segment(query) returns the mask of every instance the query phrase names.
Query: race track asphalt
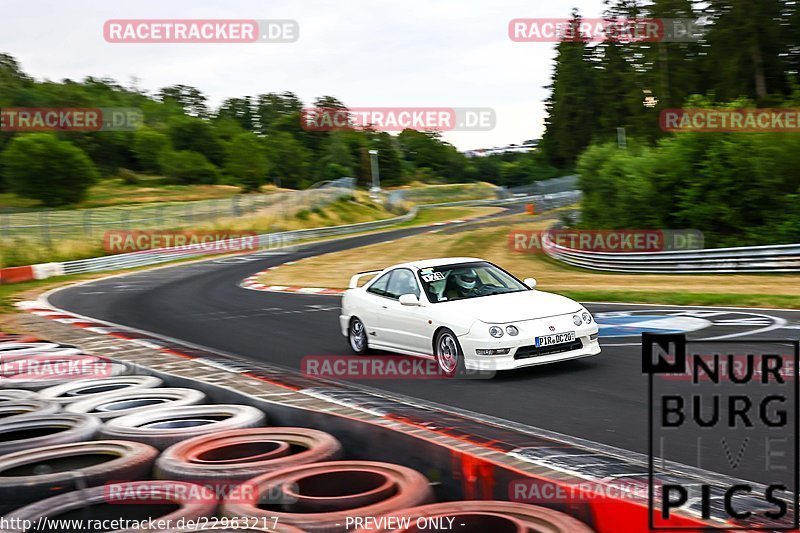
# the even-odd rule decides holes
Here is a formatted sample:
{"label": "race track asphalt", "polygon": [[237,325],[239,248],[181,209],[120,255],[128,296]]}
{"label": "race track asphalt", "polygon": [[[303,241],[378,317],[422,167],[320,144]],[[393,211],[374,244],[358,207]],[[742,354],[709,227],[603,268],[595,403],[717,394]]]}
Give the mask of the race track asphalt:
{"label": "race track asphalt", "polygon": [[[287,254],[261,253],[181,265],[103,279],[57,291],[49,297],[52,305],[75,313],[147,331],[260,361],[298,369],[303,356],[350,355],[349,349],[338,328],[339,296],[331,296],[258,292],[237,286],[242,279],[264,268],[310,256],[400,238],[433,229],[429,228],[407,228],[317,243]],[[602,355],[585,359],[503,373],[490,380],[453,380],[387,379],[364,382],[371,387],[473,411],[641,453],[647,453],[648,381],[642,370],[638,330],[626,324],[637,322],[636,315],[645,315],[641,320],[665,321],[667,331],[676,321],[681,329],[700,328],[689,334],[691,338],[719,338],[714,349],[742,351],[746,347],[727,344],[730,339],[797,338],[800,312],[773,310],[735,310],[592,303],[585,305],[600,320],[617,324],[604,329]],[[755,446],[752,455],[736,467],[736,477],[756,481],[767,481],[762,460],[764,451]],[[671,443],[667,458],[696,466],[697,444],[689,439]],[[705,454],[702,468],[730,473],[729,460],[723,453]],[[441,226],[440,231],[456,231]]]}

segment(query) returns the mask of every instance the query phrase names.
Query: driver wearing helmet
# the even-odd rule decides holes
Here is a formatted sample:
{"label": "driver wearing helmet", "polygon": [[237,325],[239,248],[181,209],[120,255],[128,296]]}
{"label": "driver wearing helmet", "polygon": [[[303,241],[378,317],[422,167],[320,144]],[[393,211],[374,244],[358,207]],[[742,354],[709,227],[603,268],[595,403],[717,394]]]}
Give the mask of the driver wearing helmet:
{"label": "driver wearing helmet", "polygon": [[447,280],[447,285],[443,295],[448,299],[458,299],[477,295],[476,289],[478,285],[478,277],[474,268],[461,268],[450,273]]}

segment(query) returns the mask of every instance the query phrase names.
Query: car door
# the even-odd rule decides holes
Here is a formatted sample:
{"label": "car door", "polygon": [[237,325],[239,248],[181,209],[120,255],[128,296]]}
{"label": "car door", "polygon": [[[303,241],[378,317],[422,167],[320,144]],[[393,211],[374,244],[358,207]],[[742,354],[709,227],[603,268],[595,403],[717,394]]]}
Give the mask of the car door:
{"label": "car door", "polygon": [[431,350],[428,332],[426,308],[421,306],[404,306],[399,301],[399,297],[404,294],[414,294],[419,298],[423,298],[419,284],[413,271],[407,268],[398,268],[393,271],[387,287],[388,297],[382,306],[380,320],[384,341],[390,346],[403,350],[429,354]]}
{"label": "car door", "polygon": [[368,285],[365,292],[364,307],[360,312],[360,317],[366,328],[370,344],[374,344],[387,345],[384,338],[382,322],[383,315],[387,302],[391,300],[388,293],[388,284],[393,271],[389,271],[376,279]]}

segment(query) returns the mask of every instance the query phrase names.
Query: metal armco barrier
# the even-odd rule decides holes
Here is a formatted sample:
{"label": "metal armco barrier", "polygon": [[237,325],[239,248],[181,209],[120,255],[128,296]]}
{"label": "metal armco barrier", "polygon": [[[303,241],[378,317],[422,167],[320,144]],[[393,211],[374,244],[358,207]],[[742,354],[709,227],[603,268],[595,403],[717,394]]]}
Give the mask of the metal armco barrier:
{"label": "metal armco barrier", "polygon": [[544,252],[553,259],[574,266],[591,270],[636,273],[719,273],[800,272],[800,244],[774,245],[693,250],[689,251],[633,252],[599,252],[572,249],[555,243],[546,234],[542,239]]}
{"label": "metal armco barrier", "polygon": [[[195,258],[245,249],[251,250],[249,241],[254,237],[240,238],[168,248],[154,249],[93,258],[4,269],[0,269],[0,284],[14,283],[36,279],[44,279],[53,276],[108,271],[153,265],[183,259]],[[343,235],[384,228],[414,219],[420,210],[438,207],[463,206],[484,206],[505,205],[524,202],[535,202],[544,209],[565,205],[577,201],[580,195],[579,191],[569,191],[546,195],[518,197],[503,199],[472,200],[416,206],[404,215],[387,219],[354,224],[271,233],[258,235],[256,249],[265,251],[286,249],[298,241],[336,235]]]}

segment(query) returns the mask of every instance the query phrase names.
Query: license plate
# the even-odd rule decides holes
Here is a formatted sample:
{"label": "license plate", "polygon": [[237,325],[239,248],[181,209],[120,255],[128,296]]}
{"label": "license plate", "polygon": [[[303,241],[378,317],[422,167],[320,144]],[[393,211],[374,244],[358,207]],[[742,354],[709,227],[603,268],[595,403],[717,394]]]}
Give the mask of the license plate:
{"label": "license plate", "polygon": [[535,337],[535,347],[544,347],[564,343],[571,342],[576,339],[576,335],[574,331],[570,332],[558,333]]}

